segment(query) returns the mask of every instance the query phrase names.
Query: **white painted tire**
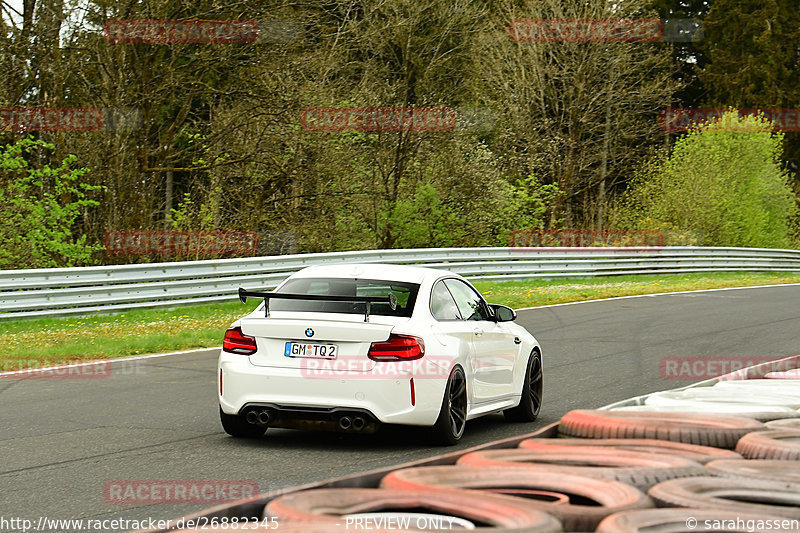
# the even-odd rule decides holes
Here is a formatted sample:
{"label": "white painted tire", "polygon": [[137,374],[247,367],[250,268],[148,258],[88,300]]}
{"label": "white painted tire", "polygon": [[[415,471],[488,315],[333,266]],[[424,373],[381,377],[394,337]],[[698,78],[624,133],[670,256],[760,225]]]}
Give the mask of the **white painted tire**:
{"label": "white painted tire", "polygon": [[[800,402],[800,388],[796,382],[786,380],[766,379],[751,379],[749,380],[740,380],[720,381],[711,387],[703,387],[715,390],[723,390],[738,394],[761,394],[759,393],[773,394],[791,397]],[[796,379],[800,379],[800,374],[796,370],[785,372],[773,372],[769,374],[790,374],[796,376]],[[698,387],[686,390],[696,390],[701,388]]]}
{"label": "white painted tire", "polygon": [[787,418],[793,418],[797,416],[797,411],[787,407],[750,405],[738,403],[734,404],[726,404],[713,402],[687,401],[673,405],[650,405],[630,406],[615,408],[614,411],[651,412],[662,412],[666,413],[677,412],[690,412],[700,414],[736,415],[755,419],[761,421],[768,421]]}
{"label": "white painted tire", "polygon": [[795,369],[782,372],[771,372],[766,374],[765,377],[766,379],[775,380],[800,380],[800,369]]}
{"label": "white painted tire", "polygon": [[735,390],[719,389],[715,387],[704,387],[677,391],[669,391],[659,392],[649,395],[645,401],[645,405],[664,406],[673,406],[680,405],[687,406],[686,402],[695,403],[709,403],[731,405],[739,405],[753,407],[782,407],[792,409],[800,409],[800,395],[782,394],[775,392],[768,392],[761,389],[743,389]]}

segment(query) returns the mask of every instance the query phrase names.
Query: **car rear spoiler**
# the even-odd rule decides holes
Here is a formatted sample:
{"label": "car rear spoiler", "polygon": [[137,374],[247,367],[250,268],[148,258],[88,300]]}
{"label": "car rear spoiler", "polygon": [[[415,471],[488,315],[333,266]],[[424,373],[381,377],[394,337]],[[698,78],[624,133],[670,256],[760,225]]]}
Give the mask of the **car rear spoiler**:
{"label": "car rear spoiler", "polygon": [[365,310],[364,321],[369,323],[369,316],[372,303],[388,303],[393,312],[397,307],[397,297],[391,293],[384,297],[372,296],[343,296],[300,294],[270,292],[248,291],[240,287],[238,290],[238,295],[241,302],[245,304],[248,297],[263,298],[265,305],[265,317],[269,318],[269,299],[307,300],[305,301],[324,301],[365,303]]}

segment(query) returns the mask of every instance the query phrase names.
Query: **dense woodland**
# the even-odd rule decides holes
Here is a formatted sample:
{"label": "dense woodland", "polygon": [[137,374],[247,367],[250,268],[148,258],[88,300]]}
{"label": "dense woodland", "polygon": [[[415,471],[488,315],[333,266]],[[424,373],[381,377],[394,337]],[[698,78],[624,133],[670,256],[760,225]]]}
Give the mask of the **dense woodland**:
{"label": "dense woodland", "polygon": [[[458,0],[194,1],[0,0],[0,108],[101,108],[107,124],[100,131],[0,131],[0,269],[165,260],[157,256],[111,256],[102,250],[103,235],[110,230],[254,230],[261,236],[260,253],[309,252],[378,248],[507,245],[511,231],[528,228],[664,229],[675,244],[794,246],[800,132],[773,133],[771,124],[745,116],[741,132],[712,126],[686,134],[665,132],[659,125],[659,113],[667,108],[800,108],[800,14],[795,0]],[[511,20],[548,19],[694,19],[703,23],[695,42],[522,42],[509,36]],[[109,20],[154,19],[258,21],[260,29],[256,42],[170,43],[113,42],[103,31]],[[456,113],[455,127],[444,130],[370,131],[319,131],[301,126],[304,109],[341,108],[448,108]]]}

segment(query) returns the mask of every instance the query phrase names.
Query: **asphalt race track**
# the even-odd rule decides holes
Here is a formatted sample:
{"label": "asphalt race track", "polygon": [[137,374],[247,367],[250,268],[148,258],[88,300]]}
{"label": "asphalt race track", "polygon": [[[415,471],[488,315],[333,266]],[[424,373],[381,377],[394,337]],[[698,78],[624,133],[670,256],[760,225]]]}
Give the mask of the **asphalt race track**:
{"label": "asphalt race track", "polygon": [[[424,444],[424,432],[393,428],[374,436],[340,435],[272,429],[259,442],[230,439],[220,428],[217,412],[215,368],[217,349],[181,355],[115,363],[109,376],[98,379],[55,379],[0,377],[0,447],[0,517],[68,519],[81,518],[172,519],[211,505],[147,505],[107,503],[103,493],[106,482],[125,480],[244,480],[257,482],[262,492],[421,458],[446,451]],[[679,387],[704,378],[684,380],[662,379],[659,362],[666,357],[784,357],[800,353],[800,286],[775,287],[628,298],[520,311],[518,321],[538,337],[544,349],[545,393],[543,413],[536,423],[510,425],[500,415],[469,422],[461,448],[532,430],[554,421],[573,408],[593,408],[637,395]]]}

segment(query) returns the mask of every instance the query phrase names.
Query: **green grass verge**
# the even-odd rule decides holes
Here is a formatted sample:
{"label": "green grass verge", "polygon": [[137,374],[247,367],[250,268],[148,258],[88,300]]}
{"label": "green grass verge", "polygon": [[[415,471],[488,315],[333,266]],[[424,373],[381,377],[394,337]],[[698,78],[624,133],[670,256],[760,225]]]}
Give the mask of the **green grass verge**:
{"label": "green grass verge", "polygon": [[[189,305],[168,309],[135,310],[117,314],[108,314],[80,317],[7,320],[0,322],[0,370],[11,370],[71,362],[219,346],[225,329],[236,318],[255,308],[256,302],[244,305],[237,301],[215,304]],[[782,273],[710,273],[661,276],[629,276],[557,280],[479,281],[474,284],[491,303],[500,303],[516,308],[652,293],[788,283],[800,283],[800,274]]]}

